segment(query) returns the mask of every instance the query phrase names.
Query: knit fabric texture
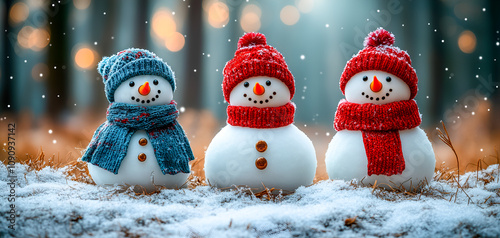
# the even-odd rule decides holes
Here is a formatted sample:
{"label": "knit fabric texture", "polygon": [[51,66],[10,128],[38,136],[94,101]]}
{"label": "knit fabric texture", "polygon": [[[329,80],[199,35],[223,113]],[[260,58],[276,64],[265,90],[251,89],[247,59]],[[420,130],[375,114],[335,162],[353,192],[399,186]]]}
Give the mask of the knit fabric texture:
{"label": "knit fabric texture", "polygon": [[163,174],[176,174],[180,172],[186,173],[190,173],[189,161],[195,159],[188,140],[182,128],[176,120],[179,113],[173,100],[169,105],[149,106],[139,106],[122,103],[111,103],[107,112],[107,121],[102,124],[96,131],[82,158],[82,160],[90,163],[117,174],[122,161],[126,155],[131,136],[138,130],[145,130],[148,134],[150,140],[154,149],[157,161]]}
{"label": "knit fabric texture", "polygon": [[236,126],[255,128],[274,128],[281,127],[289,125],[294,122],[295,104],[291,102],[279,107],[272,107],[260,108],[254,107],[232,106],[231,105],[227,107],[228,120],[227,121],[229,125]]}
{"label": "knit fabric texture", "polygon": [[227,102],[230,102],[230,93],[235,86],[247,78],[258,76],[266,76],[276,78],[284,82],[290,91],[290,99],[293,98],[295,90],[295,83],[293,75],[290,72],[282,54],[274,48],[266,43],[266,39],[264,35],[260,33],[255,33],[251,32],[244,35],[238,40],[238,46],[233,59],[227,62],[223,72],[224,79],[222,84],[224,97]]}
{"label": "knit fabric texture", "polygon": [[420,125],[421,119],[417,104],[414,100],[400,101],[382,105],[368,104],[358,104],[349,102],[345,100],[341,100],[336,111],[334,123],[334,127],[337,131],[346,130],[351,130],[362,131],[363,139],[366,155],[368,159],[368,175],[385,175],[389,176],[402,173],[405,168],[405,163],[402,151],[399,130],[404,130],[414,128]]}
{"label": "knit fabric texture", "polygon": [[417,83],[419,82],[415,71],[411,64],[411,59],[407,52],[401,50],[397,47],[393,46],[395,40],[395,36],[382,28],[380,28],[368,34],[364,42],[364,48],[360,51],[348,61],[341,76],[340,83],[340,89],[345,95],[345,86],[352,76],[360,72],[370,70],[378,70],[390,73],[400,78],[409,86],[411,94],[410,99],[413,99],[416,95],[418,91]]}
{"label": "knit fabric texture", "polygon": [[105,85],[105,90],[106,96],[109,102],[114,102],[114,93],[120,84],[130,78],[141,75],[156,75],[164,78],[171,84],[173,92],[176,88],[174,74],[169,66],[160,58],[153,53],[145,49],[129,48],[109,57],[105,57],[98,63],[98,71],[102,77]]}

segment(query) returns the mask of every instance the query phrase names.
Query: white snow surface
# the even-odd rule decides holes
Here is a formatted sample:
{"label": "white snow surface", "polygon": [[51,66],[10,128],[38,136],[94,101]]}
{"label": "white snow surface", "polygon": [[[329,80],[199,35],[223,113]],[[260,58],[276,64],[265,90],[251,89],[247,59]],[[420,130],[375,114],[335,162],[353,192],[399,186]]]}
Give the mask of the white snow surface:
{"label": "white snow surface", "polygon": [[[129,191],[121,191],[117,188],[108,188],[72,181],[65,177],[63,169],[55,170],[48,167],[38,172],[28,171],[25,165],[16,165],[16,201],[17,215],[15,231],[8,230],[6,216],[9,209],[6,166],[2,164],[0,168],[0,237],[133,237],[137,236],[148,237],[363,237],[395,236],[416,237],[500,237],[500,187],[498,165],[493,165],[482,171],[469,173],[461,176],[461,181],[470,183],[465,193],[457,190],[455,185],[442,181],[432,182],[425,195],[409,195],[358,186],[353,181],[329,180],[320,182],[308,187],[300,187],[295,193],[274,201],[262,200],[241,190],[223,191],[207,186],[178,190],[166,189],[154,195],[137,195]],[[356,217],[356,223],[347,227],[345,220]],[[492,175],[496,179],[486,184],[484,180]]]}

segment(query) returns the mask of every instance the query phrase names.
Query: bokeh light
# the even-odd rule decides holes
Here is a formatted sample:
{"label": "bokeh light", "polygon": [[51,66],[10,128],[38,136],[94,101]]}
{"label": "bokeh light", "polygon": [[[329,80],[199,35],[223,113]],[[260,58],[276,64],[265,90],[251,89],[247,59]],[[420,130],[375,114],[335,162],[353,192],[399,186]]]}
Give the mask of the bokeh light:
{"label": "bokeh light", "polygon": [[299,11],[303,13],[308,13],[312,11],[314,6],[314,0],[296,0],[296,4],[298,8]]}
{"label": "bokeh light", "polygon": [[175,52],[179,51],[184,47],[185,43],[185,39],[183,35],[181,33],[177,32],[173,32],[168,35],[165,41],[165,45],[167,49],[173,52]]}
{"label": "bokeh light", "polygon": [[18,43],[21,47],[26,48],[30,48],[29,43],[29,39],[31,35],[31,34],[34,30],[34,28],[30,26],[25,26],[18,32],[17,39]]}
{"label": "bokeh light", "polygon": [[461,33],[458,39],[458,45],[461,51],[465,53],[473,53],[476,47],[477,41],[476,37],[474,33],[468,30],[466,30]]}
{"label": "bokeh light", "polygon": [[153,16],[152,23],[152,29],[155,35],[161,39],[165,40],[170,33],[176,32],[176,28],[177,28],[176,24],[169,9],[163,8],[161,8],[155,12]]}
{"label": "bokeh light", "polygon": [[91,0],[73,0],[73,3],[76,8],[80,10],[84,10],[88,8],[91,2]]}
{"label": "bokeh light", "polygon": [[19,45],[24,48],[31,49],[35,51],[39,51],[46,47],[49,44],[50,40],[50,35],[46,29],[36,29],[30,26],[25,26],[18,32],[17,39]]}
{"label": "bokeh light", "polygon": [[79,48],[75,55],[75,62],[77,66],[83,69],[88,69],[94,66],[96,61],[96,59],[95,61],[96,56],[93,50],[89,48],[85,47]]}
{"label": "bokeh light", "polygon": [[10,19],[12,23],[16,24],[20,23],[24,21],[28,18],[29,14],[29,8],[25,3],[21,2],[16,2],[11,8],[9,14]]}
{"label": "bokeh light", "polygon": [[229,22],[229,9],[225,3],[219,2],[215,2],[210,5],[208,12],[208,21],[211,26],[215,28],[221,28]]}
{"label": "bokeh light", "polygon": [[255,32],[259,30],[261,26],[261,23],[260,18],[262,13],[260,8],[255,5],[251,4],[246,6],[243,10],[240,21],[240,25],[245,32]]}
{"label": "bokeh light", "polygon": [[50,34],[44,29],[34,29],[30,35],[29,37],[29,41],[28,43],[30,48],[35,51],[39,51],[46,47],[49,44],[50,40]]}
{"label": "bokeh light", "polygon": [[300,17],[300,15],[299,10],[295,7],[291,5],[284,6],[280,13],[280,18],[283,23],[287,25],[293,25],[297,23]]}
{"label": "bokeh light", "polygon": [[49,69],[47,65],[43,63],[38,63],[40,64],[37,64],[33,67],[31,72],[32,78],[36,81],[41,81],[47,78],[49,73]]}

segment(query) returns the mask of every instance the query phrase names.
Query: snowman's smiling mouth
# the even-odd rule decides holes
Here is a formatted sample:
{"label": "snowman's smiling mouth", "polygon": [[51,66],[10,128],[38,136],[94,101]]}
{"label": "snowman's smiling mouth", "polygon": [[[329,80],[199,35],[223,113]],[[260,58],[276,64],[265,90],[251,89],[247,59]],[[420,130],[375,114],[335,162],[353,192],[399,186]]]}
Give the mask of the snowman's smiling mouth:
{"label": "snowman's smiling mouth", "polygon": [[157,90],[157,94],[153,97],[149,98],[141,97],[141,98],[133,96],[131,98],[132,101],[141,102],[143,104],[148,104],[155,101],[155,100],[159,98],[159,94],[161,94],[161,90]]}
{"label": "snowman's smiling mouth", "polygon": [[379,97],[375,97],[371,96],[368,94],[364,92],[361,93],[361,95],[365,96],[367,99],[379,101],[380,100],[384,100],[391,95],[389,94],[391,93],[388,93],[393,91],[391,87],[389,90],[390,91],[386,93],[385,96]]}
{"label": "snowman's smiling mouth", "polygon": [[[264,100],[258,99],[260,100],[253,99],[250,97],[248,97],[248,101],[252,101],[252,99],[254,104],[259,104],[257,103],[261,104],[268,103],[274,98],[272,97],[277,95],[276,91],[275,90],[269,97]],[[245,92],[245,94],[243,94],[243,97],[247,97],[248,96]]]}

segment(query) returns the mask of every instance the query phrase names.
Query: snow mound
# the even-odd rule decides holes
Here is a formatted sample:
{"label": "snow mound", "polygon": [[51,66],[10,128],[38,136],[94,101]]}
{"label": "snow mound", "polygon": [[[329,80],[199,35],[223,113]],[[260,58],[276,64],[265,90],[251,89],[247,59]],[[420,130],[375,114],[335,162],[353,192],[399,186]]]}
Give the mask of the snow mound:
{"label": "snow mound", "polygon": [[[358,186],[355,181],[323,181],[308,187],[300,187],[295,193],[276,200],[262,200],[241,190],[223,191],[207,186],[199,186],[194,189],[164,190],[152,195],[137,195],[129,190],[108,189],[67,179],[63,173],[63,169],[55,170],[47,167],[39,171],[29,171],[25,165],[16,165],[16,231],[8,229],[9,222],[3,214],[0,219],[0,237],[30,237],[34,236],[61,237],[79,236],[108,237],[140,236],[157,237],[287,237],[390,236],[427,237],[473,236],[490,237],[500,237],[500,186],[498,165],[493,165],[482,171],[469,173],[461,176],[463,190],[446,181],[434,181],[419,194],[408,194]],[[0,214],[9,212],[7,170],[6,165],[0,165]]]}

